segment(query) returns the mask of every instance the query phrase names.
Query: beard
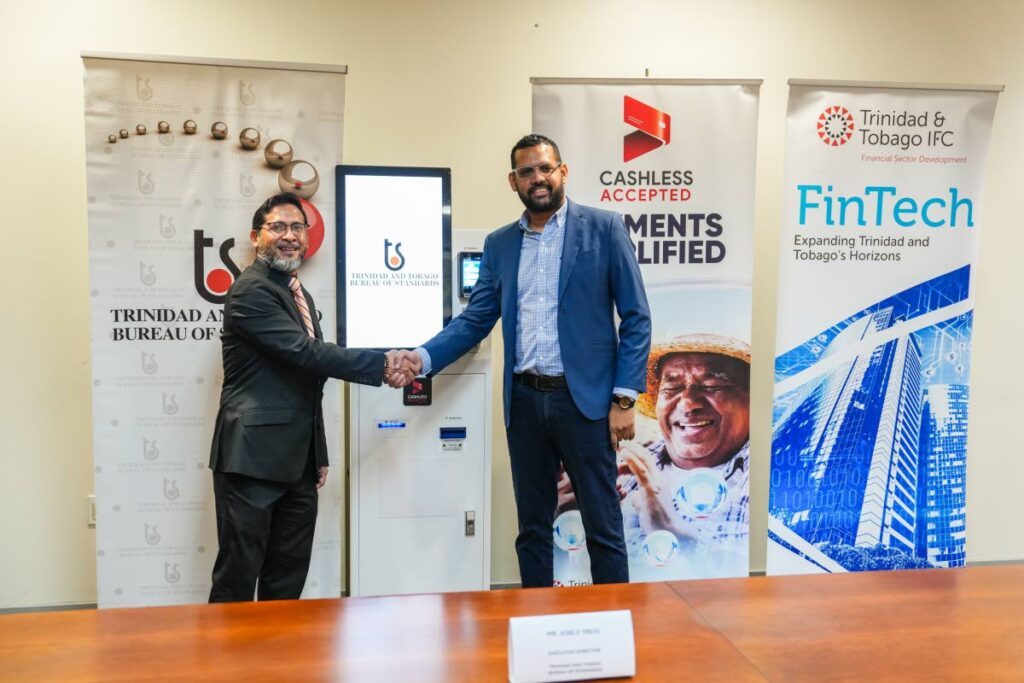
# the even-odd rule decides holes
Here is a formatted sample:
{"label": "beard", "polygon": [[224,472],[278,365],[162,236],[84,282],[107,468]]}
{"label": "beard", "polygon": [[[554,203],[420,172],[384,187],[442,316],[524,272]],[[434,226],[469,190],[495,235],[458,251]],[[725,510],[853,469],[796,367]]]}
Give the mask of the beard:
{"label": "beard", "polygon": [[[517,192],[522,202],[528,211],[534,213],[540,213],[559,208],[563,202],[564,198],[564,185],[560,185],[557,189],[553,189],[548,181],[542,181],[530,187],[527,193],[517,190]],[[540,187],[548,189],[548,197],[541,199],[535,199],[528,192]]]}
{"label": "beard", "polygon": [[271,268],[283,273],[290,274],[297,270],[303,261],[303,256],[297,256],[291,259],[284,258],[276,254],[274,248],[257,248],[256,252],[258,259],[264,262]]}

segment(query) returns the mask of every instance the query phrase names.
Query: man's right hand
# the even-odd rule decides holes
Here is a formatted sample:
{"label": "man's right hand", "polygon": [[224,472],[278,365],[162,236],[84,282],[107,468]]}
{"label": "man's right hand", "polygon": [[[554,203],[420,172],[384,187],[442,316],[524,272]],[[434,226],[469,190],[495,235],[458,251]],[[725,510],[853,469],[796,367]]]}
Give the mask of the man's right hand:
{"label": "man's right hand", "polygon": [[662,476],[649,450],[632,442],[624,442],[618,453],[632,474],[636,477],[640,498],[637,508],[641,530],[648,534],[656,530],[666,530],[672,532],[680,540],[695,537],[695,532],[689,527],[675,510],[672,499],[675,493],[662,484]]}
{"label": "man's right hand", "polygon": [[388,370],[384,379],[389,386],[393,388],[401,388],[409,384],[416,375],[405,369],[402,356],[405,352],[392,349],[386,353]]}
{"label": "man's right hand", "polygon": [[422,360],[418,354],[413,351],[401,350],[392,350],[387,352],[389,368],[389,376],[385,378],[389,386],[393,388],[402,388],[410,383],[422,370]]}
{"label": "man's right hand", "polygon": [[406,350],[404,351],[399,351],[399,357],[403,364],[403,371],[411,372],[413,377],[417,376],[422,372],[423,366],[423,361],[419,354],[412,350]]}

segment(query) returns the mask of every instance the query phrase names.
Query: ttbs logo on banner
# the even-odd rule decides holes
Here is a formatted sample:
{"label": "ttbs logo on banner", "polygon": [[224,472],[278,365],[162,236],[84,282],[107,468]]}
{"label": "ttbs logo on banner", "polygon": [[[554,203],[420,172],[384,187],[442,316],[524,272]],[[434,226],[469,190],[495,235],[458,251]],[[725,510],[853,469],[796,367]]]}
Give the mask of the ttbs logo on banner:
{"label": "ttbs logo on banner", "polygon": [[152,173],[141,170],[137,170],[137,183],[139,194],[148,195],[153,193],[155,189],[155,185],[152,179]]}
{"label": "ttbs logo on banner", "polygon": [[180,580],[181,576],[177,563],[173,563],[165,561],[164,564],[164,575],[165,581],[169,584],[175,584]]}
{"label": "ttbs logo on banner", "polygon": [[640,101],[628,96],[624,96],[623,105],[624,122],[637,129],[623,138],[623,161],[628,162],[664,145],[668,145],[671,138],[671,119],[670,115]]}
{"label": "ttbs logo on banner", "polygon": [[160,225],[159,230],[162,237],[169,239],[175,236],[177,228],[174,223],[174,217],[170,215],[165,215],[161,213],[159,219]]}
{"label": "ttbs logo on banner", "polygon": [[253,88],[253,84],[240,80],[239,83],[239,100],[241,104],[249,106],[255,103],[256,99]]}
{"label": "ttbs logo on banner", "polygon": [[158,459],[160,452],[155,441],[144,438],[143,441],[143,456],[146,461],[152,462]]}
{"label": "ttbs logo on banner", "polygon": [[251,174],[239,173],[239,192],[242,197],[252,197],[255,192],[255,187],[253,183],[253,175]]}
{"label": "ttbs logo on banner", "polygon": [[153,90],[150,84],[150,78],[136,74],[136,94],[139,100],[144,101],[150,100],[153,96]]}
{"label": "ttbs logo on banner", "polygon": [[205,249],[214,247],[214,239],[205,237],[203,230],[194,230],[194,283],[197,291],[203,299],[214,304],[224,304],[226,293],[235,279],[240,275],[241,271],[228,254],[235,244],[235,238],[230,238],[221,243],[218,252],[219,257],[225,268],[215,268],[206,274],[205,265]]}

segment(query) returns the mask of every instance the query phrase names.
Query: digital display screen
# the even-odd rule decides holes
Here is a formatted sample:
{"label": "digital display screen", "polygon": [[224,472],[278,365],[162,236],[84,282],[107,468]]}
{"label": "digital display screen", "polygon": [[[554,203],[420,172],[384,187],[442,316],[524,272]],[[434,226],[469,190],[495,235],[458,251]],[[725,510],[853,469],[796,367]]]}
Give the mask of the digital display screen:
{"label": "digital display screen", "polygon": [[338,343],[348,347],[387,349],[417,347],[437,334],[451,319],[451,252],[450,171],[445,169],[337,166],[338,224]]}
{"label": "digital display screen", "polygon": [[466,299],[470,297],[473,287],[477,284],[482,256],[482,252],[461,252],[459,255],[459,292],[461,298]]}

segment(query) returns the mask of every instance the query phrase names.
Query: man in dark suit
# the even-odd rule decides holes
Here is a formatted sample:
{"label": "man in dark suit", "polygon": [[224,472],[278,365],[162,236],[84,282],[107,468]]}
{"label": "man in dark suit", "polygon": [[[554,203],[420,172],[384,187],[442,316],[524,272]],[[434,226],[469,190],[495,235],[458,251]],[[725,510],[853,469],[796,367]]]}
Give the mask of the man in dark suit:
{"label": "man in dark suit", "polygon": [[[594,583],[628,582],[628,567],[616,481],[617,471],[615,452],[619,441],[634,438],[633,402],[644,389],[651,330],[649,310],[638,264],[624,223],[617,214],[576,204],[565,198],[564,186],[569,174],[555,143],[542,135],[527,135],[513,147],[508,182],[526,207],[520,219],[487,236],[477,283],[465,311],[419,350],[401,353],[403,366],[415,372],[436,373],[454,361],[487,336],[500,317],[504,322],[504,409],[519,527],[516,544],[523,587],[550,586],[553,582],[553,520],[557,499],[556,485],[561,462],[573,483],[585,529]],[[616,330],[614,317],[616,309],[621,320]]]}
{"label": "man in dark suit", "polygon": [[313,301],[295,275],[308,248],[308,222],[299,198],[287,192],[267,199],[254,214],[250,236],[258,259],[233,283],[225,301],[222,339],[224,376],[209,465],[213,471],[219,550],[214,567],[210,602],[251,601],[258,586],[258,600],[299,598],[308,572],[317,511],[317,492],[327,480],[328,456],[321,404],[323,387],[328,376],[376,386],[393,373],[394,354],[344,348],[324,341]]}

